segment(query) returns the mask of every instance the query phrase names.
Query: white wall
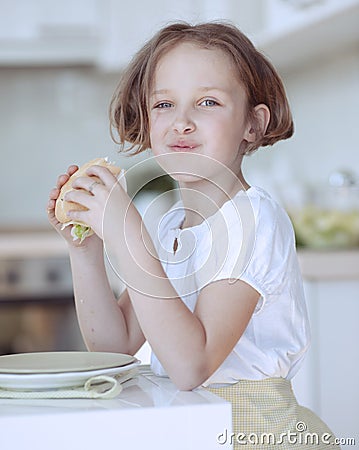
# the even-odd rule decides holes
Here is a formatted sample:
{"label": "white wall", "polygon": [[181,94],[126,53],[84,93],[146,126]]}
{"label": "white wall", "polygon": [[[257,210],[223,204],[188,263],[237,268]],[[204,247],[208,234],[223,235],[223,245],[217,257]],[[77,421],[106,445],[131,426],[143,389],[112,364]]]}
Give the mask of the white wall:
{"label": "white wall", "polygon": [[[93,157],[105,155],[127,167],[130,163],[127,158],[118,160],[115,146],[110,139],[108,120],[108,105],[118,80],[118,73],[106,74],[89,67],[53,68],[5,67],[2,63],[0,70],[0,147],[2,174],[0,178],[0,229],[16,225],[23,227],[47,226],[46,205],[48,194],[59,173],[63,172],[70,163],[81,163]],[[261,19],[257,13],[263,0],[252,0],[251,5],[245,0],[231,0],[219,2],[215,0],[189,0],[179,3],[175,1],[155,0],[140,3],[136,6],[127,2],[118,3],[109,1],[102,3],[101,13],[112,11],[114,19],[106,25],[106,38],[113,37],[116,43],[126,41],[128,53],[138,49],[133,47],[135,39],[142,39],[151,28],[156,29],[173,19],[195,21],[229,17],[238,18],[246,31],[252,31],[260,25]],[[13,25],[21,35],[21,27],[29,23],[26,18],[22,21],[15,21]],[[116,18],[130,18],[123,29],[119,28]],[[29,17],[30,24],[36,24],[37,17]],[[115,7],[114,11],[108,9],[109,5]],[[29,13],[35,14],[31,7]]]}
{"label": "white wall", "polygon": [[24,68],[20,69],[0,69],[0,128],[2,172],[0,179],[0,227],[20,221],[22,226],[45,224],[47,219],[45,214],[48,192],[55,183],[57,175],[65,170],[70,163],[81,163],[93,157],[107,155],[113,159],[117,158],[115,147],[110,139],[108,120],[108,105],[118,77],[101,74],[90,68],[35,69]]}
{"label": "white wall", "polygon": [[355,48],[341,54],[334,54],[329,59],[317,61],[309,66],[304,67],[291,73],[283,74],[283,78],[292,109],[295,125],[295,133],[291,139],[277,144],[272,148],[262,149],[257,153],[246,159],[245,166],[251,179],[259,183],[265,184],[269,189],[285,185],[289,182],[298,183],[326,183],[330,173],[335,170],[345,168],[356,171],[359,176],[358,127],[359,81],[359,50]]}
{"label": "white wall", "polygon": [[[91,67],[53,68],[0,68],[0,145],[2,174],[0,178],[0,228],[20,222],[22,226],[42,226],[47,224],[45,211],[48,192],[55,182],[57,175],[73,162],[79,163],[99,155],[107,155],[112,159],[117,159],[116,148],[109,137],[108,118],[108,105],[118,80],[118,74],[104,74]],[[262,149],[246,160],[244,165],[249,181],[273,191],[289,183],[324,183],[331,171],[340,168],[350,168],[359,172],[359,155],[357,149],[357,110],[359,102],[358,76],[359,72],[358,48],[352,48],[340,54],[335,53],[324,60],[318,60],[310,65],[283,75],[294,116],[296,131],[294,137],[269,149]],[[263,18],[257,13],[262,0],[256,0],[248,9],[248,1],[232,2],[231,13],[237,23],[246,33],[253,34]],[[208,0],[207,7],[216,2]],[[122,165],[128,165],[129,161],[121,161]]]}

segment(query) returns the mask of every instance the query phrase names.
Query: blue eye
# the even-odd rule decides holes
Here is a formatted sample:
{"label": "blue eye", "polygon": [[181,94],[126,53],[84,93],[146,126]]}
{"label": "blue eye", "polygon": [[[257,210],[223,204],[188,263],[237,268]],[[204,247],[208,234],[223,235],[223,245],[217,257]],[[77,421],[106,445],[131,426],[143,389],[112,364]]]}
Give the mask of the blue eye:
{"label": "blue eye", "polygon": [[210,99],[206,99],[204,100],[199,104],[201,105],[210,107],[212,106],[216,106],[219,104],[214,100]]}
{"label": "blue eye", "polygon": [[156,108],[160,109],[169,108],[173,105],[172,104],[168,102],[162,102],[157,104],[153,107],[156,109]]}

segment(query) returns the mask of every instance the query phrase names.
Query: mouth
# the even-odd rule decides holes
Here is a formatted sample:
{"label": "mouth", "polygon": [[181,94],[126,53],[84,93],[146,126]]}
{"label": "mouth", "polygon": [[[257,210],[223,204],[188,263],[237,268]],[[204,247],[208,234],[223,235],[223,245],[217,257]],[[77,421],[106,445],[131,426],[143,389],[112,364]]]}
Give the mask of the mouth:
{"label": "mouth", "polygon": [[194,143],[175,143],[170,145],[169,144],[169,148],[173,151],[182,152],[192,151],[199,147],[199,145]]}

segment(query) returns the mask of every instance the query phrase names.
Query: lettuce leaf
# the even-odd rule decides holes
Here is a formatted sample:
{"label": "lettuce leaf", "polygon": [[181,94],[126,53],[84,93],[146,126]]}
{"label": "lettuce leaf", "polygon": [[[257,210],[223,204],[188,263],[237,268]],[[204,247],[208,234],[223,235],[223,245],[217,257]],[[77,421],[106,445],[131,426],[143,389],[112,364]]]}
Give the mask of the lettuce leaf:
{"label": "lettuce leaf", "polygon": [[70,225],[72,225],[71,232],[71,237],[72,235],[74,241],[79,240],[80,240],[80,245],[84,240],[84,239],[93,234],[93,230],[88,226],[74,222],[68,222],[64,224],[63,223],[62,229]]}

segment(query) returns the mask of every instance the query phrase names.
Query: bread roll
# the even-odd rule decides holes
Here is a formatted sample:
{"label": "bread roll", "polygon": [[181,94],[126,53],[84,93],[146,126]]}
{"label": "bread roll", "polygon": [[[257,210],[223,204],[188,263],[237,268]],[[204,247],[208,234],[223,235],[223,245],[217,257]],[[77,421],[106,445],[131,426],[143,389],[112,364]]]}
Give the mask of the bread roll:
{"label": "bread roll", "polygon": [[[64,224],[63,228],[69,225],[73,225],[74,234],[73,235],[74,239],[80,239],[81,241],[93,233],[93,232],[88,225],[80,221],[74,222],[67,215],[67,211],[74,210],[80,211],[87,210],[87,208],[77,203],[66,201],[64,197],[67,192],[74,190],[72,186],[73,182],[79,177],[88,176],[86,172],[88,168],[94,165],[97,165],[105,167],[109,169],[113,175],[117,177],[121,173],[121,168],[110,163],[104,158],[96,158],[86,163],[79,168],[62,187],[55,205],[55,216],[60,223]],[[98,180],[98,178],[94,176],[90,178],[94,181]]]}

